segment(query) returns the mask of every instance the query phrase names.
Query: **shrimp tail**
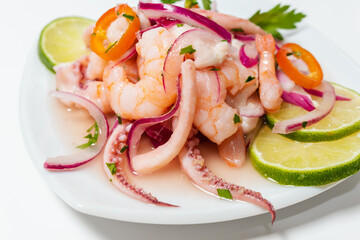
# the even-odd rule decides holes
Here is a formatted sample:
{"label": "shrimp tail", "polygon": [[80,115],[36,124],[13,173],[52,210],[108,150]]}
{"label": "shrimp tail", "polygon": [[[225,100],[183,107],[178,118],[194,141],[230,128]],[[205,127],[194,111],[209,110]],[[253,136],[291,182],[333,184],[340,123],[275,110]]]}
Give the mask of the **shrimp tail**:
{"label": "shrimp tail", "polygon": [[273,53],[275,52],[275,41],[272,35],[270,34],[265,35],[261,35],[257,34],[256,37],[256,45],[258,52],[265,52],[265,51]]}

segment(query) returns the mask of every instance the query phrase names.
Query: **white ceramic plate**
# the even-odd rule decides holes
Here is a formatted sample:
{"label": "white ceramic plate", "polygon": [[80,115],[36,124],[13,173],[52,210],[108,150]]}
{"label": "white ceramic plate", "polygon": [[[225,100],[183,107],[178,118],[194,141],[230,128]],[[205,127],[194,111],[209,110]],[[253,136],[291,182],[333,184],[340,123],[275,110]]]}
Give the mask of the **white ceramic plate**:
{"label": "white ceramic plate", "polygon": [[[233,202],[219,199],[203,192],[191,184],[185,175],[180,170],[179,165],[175,160],[165,169],[148,176],[134,177],[133,181],[163,201],[181,206],[177,208],[156,207],[131,199],[115,189],[103,173],[101,156],[81,168],[74,171],[62,172],[50,172],[43,169],[43,163],[47,157],[67,153],[81,141],[85,129],[91,125],[83,111],[68,111],[56,101],[48,97],[48,92],[55,89],[54,75],[47,70],[40,61],[37,55],[37,45],[35,44],[28,57],[21,88],[20,113],[23,136],[33,163],[49,186],[57,195],[73,208],[81,212],[102,217],[132,222],[162,224],[189,224],[217,222],[243,218],[265,213],[262,208],[243,202]],[[278,185],[263,178],[255,171],[249,163],[242,169],[230,169],[218,158],[217,153],[205,146],[203,151],[209,166],[214,172],[230,181],[247,187],[262,193],[264,197],[271,201],[277,210],[294,204],[307,199],[324,191],[336,184],[319,187],[295,187]],[[360,77],[360,71],[358,67],[329,41],[312,28],[303,26],[299,29],[286,36],[286,40],[298,43],[313,53],[322,65],[327,80],[339,83],[360,92],[360,82],[353,80]],[[239,1],[224,1],[219,6],[220,11],[249,17],[249,12],[240,11],[234,11],[234,9],[244,9]],[[258,7],[253,4],[248,8],[250,13],[255,11]],[[271,7],[265,4],[264,9]],[[79,128],[79,123],[85,122]],[[239,8],[233,6],[238,4]]]}

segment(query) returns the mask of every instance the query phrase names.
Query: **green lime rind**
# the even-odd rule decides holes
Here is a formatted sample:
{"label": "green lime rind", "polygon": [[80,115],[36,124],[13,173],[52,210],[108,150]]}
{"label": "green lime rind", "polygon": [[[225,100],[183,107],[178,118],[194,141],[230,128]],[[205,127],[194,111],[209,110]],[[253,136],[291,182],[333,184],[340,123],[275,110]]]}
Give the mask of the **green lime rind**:
{"label": "green lime rind", "polygon": [[[296,141],[303,142],[313,142],[334,141],[343,138],[352,134],[360,130],[360,115],[357,121],[344,125],[339,128],[326,130],[304,129],[299,130],[288,134],[280,134],[283,136]],[[277,121],[271,114],[266,114],[266,121],[268,126],[272,129]],[[360,97],[360,94],[353,90],[345,87],[338,84],[332,83],[334,85],[338,87],[353,93]]]}
{"label": "green lime rind", "polygon": [[51,54],[46,51],[44,47],[44,40],[46,31],[54,24],[55,24],[60,21],[67,20],[76,20],[83,21],[90,24],[94,23],[94,20],[82,17],[74,16],[70,16],[68,17],[64,17],[58,18],[54,20],[49,23],[42,29],[38,42],[38,55],[41,61],[51,72],[55,73],[54,68],[59,62],[57,62],[52,58]]}
{"label": "green lime rind", "polygon": [[[279,134],[290,139],[301,142],[315,142],[330,141],[334,141],[343,138],[352,134],[360,130],[360,120],[350,125],[346,126],[345,126],[339,129],[331,130],[306,130],[304,129],[300,130],[287,134]],[[268,115],[266,115],[266,120],[267,124],[271,129],[273,128],[276,121],[275,119]]]}
{"label": "green lime rind", "polygon": [[265,164],[261,161],[259,159],[254,148],[252,146],[249,151],[252,163],[255,169],[266,178],[274,181],[280,184],[286,185],[305,186],[318,186],[328,184],[345,178],[352,175],[360,170],[360,154],[351,160],[344,163],[327,168],[323,168],[309,171],[305,170],[298,170],[284,169],[275,165]]}

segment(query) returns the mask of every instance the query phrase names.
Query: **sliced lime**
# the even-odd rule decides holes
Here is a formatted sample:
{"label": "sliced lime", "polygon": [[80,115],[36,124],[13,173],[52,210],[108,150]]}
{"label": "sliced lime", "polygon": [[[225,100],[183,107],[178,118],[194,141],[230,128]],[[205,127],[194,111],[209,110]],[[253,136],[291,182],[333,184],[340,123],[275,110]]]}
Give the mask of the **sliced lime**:
{"label": "sliced lime", "polygon": [[89,26],[95,22],[92,20],[80,17],[64,17],[55,20],[46,25],[43,29],[40,36],[39,40],[38,49],[38,53],[41,60],[45,65],[48,69],[54,72],[53,67],[60,63],[70,62],[74,61],[80,57],[84,55],[89,53],[89,50],[87,49],[82,37],[84,30]]}
{"label": "sliced lime", "polygon": [[[331,113],[319,122],[309,126],[304,129],[300,130],[284,135],[289,138],[297,141],[306,142],[333,141],[334,140],[340,139],[353,133],[360,130],[360,95],[354,91],[333,83],[336,94],[352,99],[349,101],[336,101],[335,105]],[[292,118],[306,113],[307,111],[294,105],[287,103],[283,103],[280,110],[276,113],[266,115],[268,125],[272,128],[276,122]],[[317,97],[313,97],[315,103],[321,99]]]}
{"label": "sliced lime", "polygon": [[307,143],[294,141],[278,134],[274,134],[266,125],[260,132],[250,148],[250,154],[254,167],[263,175],[267,178],[271,179],[281,184],[309,186],[312,185],[322,185],[342,179],[356,173],[360,168],[360,131],[351,135],[336,141]]}

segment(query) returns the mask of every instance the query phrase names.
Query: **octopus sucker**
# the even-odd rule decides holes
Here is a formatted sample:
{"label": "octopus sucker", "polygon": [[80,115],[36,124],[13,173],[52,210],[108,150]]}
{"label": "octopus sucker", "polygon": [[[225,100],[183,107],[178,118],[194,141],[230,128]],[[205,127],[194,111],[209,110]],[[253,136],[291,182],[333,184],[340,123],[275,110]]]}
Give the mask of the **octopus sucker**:
{"label": "octopus sucker", "polygon": [[189,138],[183,149],[181,151],[179,155],[179,159],[183,170],[192,181],[196,185],[203,190],[212,194],[218,196],[217,189],[225,189],[229,190],[234,200],[239,200],[248,202],[259,206],[267,210],[271,214],[272,218],[272,223],[274,222],[276,215],[275,210],[272,204],[266,199],[260,193],[232,183],[230,183],[219,177],[213,174],[210,169],[206,166],[204,158],[200,155],[198,147],[199,147],[199,140],[194,136]]}
{"label": "octopus sucker", "polygon": [[127,195],[133,198],[144,202],[150,204],[159,206],[170,207],[178,207],[178,206],[164,202],[160,201],[150,193],[146,192],[144,189],[140,188],[129,182],[127,175],[127,169],[129,169],[126,153],[122,150],[126,145],[126,139],[127,133],[126,129],[129,124],[125,123],[124,124],[118,125],[113,131],[105,147],[104,154],[104,162],[103,166],[106,173],[109,179],[118,190]]}

